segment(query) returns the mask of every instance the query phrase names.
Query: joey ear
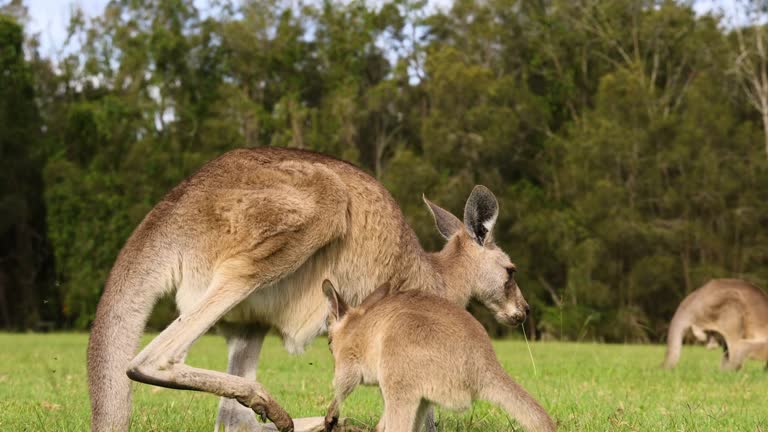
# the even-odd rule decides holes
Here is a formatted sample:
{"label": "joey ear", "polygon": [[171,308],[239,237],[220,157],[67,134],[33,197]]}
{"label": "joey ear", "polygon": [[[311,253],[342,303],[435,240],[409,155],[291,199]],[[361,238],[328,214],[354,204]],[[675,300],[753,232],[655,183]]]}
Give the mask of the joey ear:
{"label": "joey ear", "polygon": [[347,305],[340,298],[333,285],[328,279],[323,281],[322,288],[325,295],[328,301],[330,306],[331,316],[334,320],[338,320],[343,317],[347,310]]}
{"label": "joey ear", "polygon": [[429,200],[423,195],[423,199],[433,216],[438,230],[443,237],[447,239],[457,232],[462,228],[462,223],[458,218],[448,211],[438,206]]}
{"label": "joey ear", "polygon": [[464,214],[464,223],[471,236],[482,246],[491,238],[491,233],[498,217],[499,211],[498,202],[492,192],[487,187],[480,185],[475,186],[466,203]]}
{"label": "joey ear", "polygon": [[361,308],[365,309],[373,305],[388,295],[392,291],[391,285],[387,282],[380,286],[365,298],[360,306]]}

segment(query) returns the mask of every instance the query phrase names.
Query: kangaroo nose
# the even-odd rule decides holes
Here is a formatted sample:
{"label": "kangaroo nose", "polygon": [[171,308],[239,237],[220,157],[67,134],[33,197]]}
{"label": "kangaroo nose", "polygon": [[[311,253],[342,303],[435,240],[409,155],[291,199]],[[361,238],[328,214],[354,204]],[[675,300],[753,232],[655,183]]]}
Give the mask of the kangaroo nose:
{"label": "kangaroo nose", "polygon": [[530,307],[527,303],[524,307],[525,314],[528,315],[530,312]]}

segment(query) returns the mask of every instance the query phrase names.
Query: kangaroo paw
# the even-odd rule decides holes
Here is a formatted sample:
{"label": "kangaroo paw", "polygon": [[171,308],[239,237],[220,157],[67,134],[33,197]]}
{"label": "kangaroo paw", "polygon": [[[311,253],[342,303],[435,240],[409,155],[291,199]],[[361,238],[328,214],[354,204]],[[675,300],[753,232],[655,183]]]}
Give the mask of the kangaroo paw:
{"label": "kangaroo paw", "polygon": [[265,400],[258,396],[254,396],[247,400],[238,398],[238,402],[247,407],[251,408],[260,418],[264,422],[271,421],[280,432],[294,432],[294,425],[290,416],[281,406],[271,399]]}
{"label": "kangaroo paw", "polygon": [[338,422],[338,417],[332,416],[326,416],[325,419],[325,432],[333,432]]}

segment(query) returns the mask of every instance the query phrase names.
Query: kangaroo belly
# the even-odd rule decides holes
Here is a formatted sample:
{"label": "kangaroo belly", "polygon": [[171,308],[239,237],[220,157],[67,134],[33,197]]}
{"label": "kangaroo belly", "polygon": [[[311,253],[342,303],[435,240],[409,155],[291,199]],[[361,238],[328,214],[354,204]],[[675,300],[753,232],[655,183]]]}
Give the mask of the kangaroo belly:
{"label": "kangaroo belly", "polygon": [[365,252],[358,250],[348,238],[335,241],[317,252],[295,271],[272,285],[256,289],[250,296],[223,317],[223,321],[234,323],[259,323],[271,326],[279,332],[288,351],[294,353],[300,352],[318,335],[326,330],[326,321],[328,314],[328,305],[322,290],[323,279],[329,279],[341,288],[340,293],[349,304],[356,305],[376,287],[376,271],[363,272],[359,269],[374,266],[366,261]]}
{"label": "kangaroo belly", "polygon": [[322,292],[322,280],[333,277],[334,254],[324,250],[314,255],[295,271],[274,284],[258,288],[247,298],[223,317],[222,321],[233,323],[259,323],[271,326],[282,336],[286,349],[291,353],[301,353],[313,338],[325,330],[328,307]]}
{"label": "kangaroo belly", "polygon": [[446,389],[442,391],[432,391],[424,395],[426,399],[437,404],[446,409],[454,411],[464,411],[472,407],[471,406],[473,401],[472,395],[467,391],[463,389],[452,389]]}

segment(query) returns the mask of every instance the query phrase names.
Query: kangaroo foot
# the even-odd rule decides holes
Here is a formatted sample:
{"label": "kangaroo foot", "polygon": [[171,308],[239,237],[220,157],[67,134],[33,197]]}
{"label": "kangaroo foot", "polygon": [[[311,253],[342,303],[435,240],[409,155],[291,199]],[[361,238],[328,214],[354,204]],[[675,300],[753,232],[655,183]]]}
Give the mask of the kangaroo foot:
{"label": "kangaroo foot", "polygon": [[263,422],[270,420],[280,432],[294,432],[294,425],[291,417],[281,406],[274,401],[270,399],[265,400],[258,396],[247,399],[237,399],[241,404],[250,408],[260,417]]}
{"label": "kangaroo foot", "polygon": [[336,416],[326,416],[325,419],[324,424],[325,428],[325,432],[333,432],[335,428],[338,423],[338,417]]}

